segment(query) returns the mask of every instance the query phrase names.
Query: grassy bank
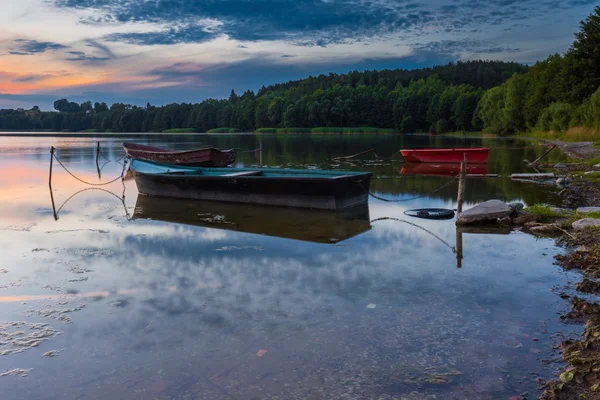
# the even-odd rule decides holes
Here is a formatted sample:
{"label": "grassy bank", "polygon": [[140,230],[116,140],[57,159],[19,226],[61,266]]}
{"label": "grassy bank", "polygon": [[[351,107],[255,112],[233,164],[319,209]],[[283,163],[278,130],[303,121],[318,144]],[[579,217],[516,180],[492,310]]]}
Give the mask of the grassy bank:
{"label": "grassy bank", "polygon": [[575,127],[562,132],[556,131],[546,131],[536,130],[520,133],[514,136],[531,137],[552,140],[559,140],[567,142],[577,142],[590,141],[595,142],[600,141],[600,131],[595,129],[580,127]]}
{"label": "grassy bank", "polygon": [[163,130],[162,133],[170,133],[174,134],[183,133],[195,133],[199,132],[195,129],[193,128],[175,128],[171,129]]}
{"label": "grassy bank", "polygon": [[398,130],[384,128],[366,127],[328,127],[306,128],[292,128],[260,128],[256,130],[256,133],[277,133],[281,134],[298,133],[328,134],[351,134],[355,133],[364,134],[381,134],[396,133]]}
{"label": "grassy bank", "polygon": [[224,127],[226,128],[215,128],[208,131],[205,133],[238,133],[241,131],[238,129],[234,128],[230,128]]}

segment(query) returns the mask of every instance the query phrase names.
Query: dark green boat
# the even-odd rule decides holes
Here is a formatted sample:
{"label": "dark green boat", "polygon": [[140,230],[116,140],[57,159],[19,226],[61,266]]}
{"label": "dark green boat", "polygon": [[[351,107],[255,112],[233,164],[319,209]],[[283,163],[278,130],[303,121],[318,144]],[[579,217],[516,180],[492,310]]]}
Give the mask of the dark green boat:
{"label": "dark green boat", "polygon": [[334,210],[341,210],[367,203],[371,177],[371,173],[347,171],[286,169],[272,168],[209,168],[178,166],[133,159],[131,169],[139,192],[144,195],[236,203],[243,203]]}

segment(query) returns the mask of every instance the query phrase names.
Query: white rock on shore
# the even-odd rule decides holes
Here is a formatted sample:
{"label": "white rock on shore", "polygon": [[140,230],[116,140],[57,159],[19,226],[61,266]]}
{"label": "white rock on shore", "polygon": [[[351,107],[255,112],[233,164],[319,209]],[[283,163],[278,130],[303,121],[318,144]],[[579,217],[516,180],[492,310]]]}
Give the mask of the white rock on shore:
{"label": "white rock on shore", "polygon": [[583,214],[593,212],[600,212],[600,207],[579,207],[578,209],[577,207],[577,212]]}
{"label": "white rock on shore", "polygon": [[592,218],[586,218],[579,220],[572,223],[572,226],[574,230],[579,231],[583,230],[587,228],[598,227],[600,227],[600,219]]}
{"label": "white rock on shore", "polygon": [[500,219],[508,217],[513,211],[505,202],[498,200],[489,200],[461,213],[457,216],[456,225],[465,225],[490,222],[496,222]]}

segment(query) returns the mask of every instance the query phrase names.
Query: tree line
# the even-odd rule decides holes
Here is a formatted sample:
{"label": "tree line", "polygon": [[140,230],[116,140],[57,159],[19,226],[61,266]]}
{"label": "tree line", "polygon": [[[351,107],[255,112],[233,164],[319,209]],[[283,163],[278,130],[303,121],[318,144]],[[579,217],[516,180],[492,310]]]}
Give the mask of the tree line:
{"label": "tree line", "polygon": [[121,132],[161,132],[173,129],[188,129],[203,133],[220,127],[252,132],[262,128],[367,127],[392,129],[404,133],[414,132],[487,131],[500,134],[511,134],[528,130],[563,131],[573,127],[585,127],[600,130],[600,5],[590,16],[582,22],[572,47],[563,55],[553,55],[530,68],[519,63],[475,60],[413,70],[352,71],[346,74],[329,74],[263,87],[256,93],[249,90],[239,95],[232,90],[228,99],[208,99],[196,104],[171,104],[158,107],[148,104],[144,107],[118,103],[112,104],[84,102],[79,104],[61,98],[54,103],[55,112],[42,112],[37,108],[30,110],[0,110],[0,130],[29,130],[78,131],[91,130]]}
{"label": "tree line", "polygon": [[518,63],[476,60],[414,70],[353,71],[347,74],[328,74],[261,88],[257,93],[249,90],[240,95],[232,91],[228,99],[208,99],[196,104],[171,104],[159,107],[148,104],[144,107],[119,103],[112,104],[84,102],[79,104],[61,98],[54,103],[55,112],[32,113],[24,110],[0,110],[0,129],[27,130],[79,131],[90,130],[121,132],[160,132],[171,129],[190,128],[201,133],[217,128],[233,128],[243,131],[252,131],[263,128],[364,127],[391,128],[401,132],[466,130],[481,129],[480,125],[472,123],[476,106],[484,91],[504,82],[514,74],[526,72],[527,67]]}
{"label": "tree line", "polygon": [[504,83],[485,92],[479,103],[476,115],[482,122],[484,129],[493,133],[508,134],[533,130],[563,132],[572,128],[581,127],[593,129],[596,133],[600,133],[600,6],[597,6],[592,14],[580,23],[580,30],[576,35],[574,43],[564,55],[555,54],[542,61],[537,63],[524,74],[516,74]]}

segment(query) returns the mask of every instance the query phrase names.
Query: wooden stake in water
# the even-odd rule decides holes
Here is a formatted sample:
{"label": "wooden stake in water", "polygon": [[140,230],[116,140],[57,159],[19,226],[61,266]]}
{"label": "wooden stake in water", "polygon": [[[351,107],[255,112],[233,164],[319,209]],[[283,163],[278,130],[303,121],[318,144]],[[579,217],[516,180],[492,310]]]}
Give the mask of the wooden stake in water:
{"label": "wooden stake in water", "polygon": [[457,200],[457,213],[459,214],[462,212],[464,196],[465,191],[466,187],[466,180],[467,160],[467,156],[464,152],[464,159],[462,163],[461,162],[461,167],[459,177],[458,193]]}
{"label": "wooden stake in water", "polygon": [[463,252],[463,234],[459,229],[461,228],[457,228],[456,233],[456,252],[457,268],[461,268],[462,266]]}
{"label": "wooden stake in water", "polygon": [[53,197],[52,182],[53,162],[55,149],[52,145],[50,153],[51,155],[50,159],[49,178],[49,187],[51,200],[53,211],[54,219],[58,221],[58,217],[56,211],[54,199]]}
{"label": "wooden stake in water", "polygon": [[50,153],[50,158],[49,177],[49,187],[51,188],[52,179],[53,163],[55,149],[52,145]]}

